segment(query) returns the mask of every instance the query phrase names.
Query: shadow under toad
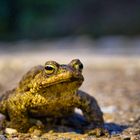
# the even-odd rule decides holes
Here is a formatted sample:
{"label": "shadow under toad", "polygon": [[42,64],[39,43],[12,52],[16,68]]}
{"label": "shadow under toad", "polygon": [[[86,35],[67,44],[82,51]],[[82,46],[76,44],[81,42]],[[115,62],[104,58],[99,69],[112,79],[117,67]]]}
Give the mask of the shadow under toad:
{"label": "shadow under toad", "polygon": [[119,134],[123,132],[123,131],[129,127],[130,126],[117,124],[112,122],[113,123],[106,123],[104,124],[104,128],[107,129],[111,136],[112,135]]}
{"label": "shadow under toad", "polygon": [[[71,132],[83,134],[84,133],[83,130],[87,126],[89,125],[83,116],[79,114],[76,114],[72,115],[72,116],[61,119],[56,119],[54,122],[54,118],[50,124],[50,122],[46,125],[48,129],[48,131],[50,130],[54,130],[56,132]],[[128,128],[128,126],[124,125],[122,125],[114,123],[104,123],[104,128],[107,129],[111,136],[112,135],[119,134],[124,131],[124,130]]]}

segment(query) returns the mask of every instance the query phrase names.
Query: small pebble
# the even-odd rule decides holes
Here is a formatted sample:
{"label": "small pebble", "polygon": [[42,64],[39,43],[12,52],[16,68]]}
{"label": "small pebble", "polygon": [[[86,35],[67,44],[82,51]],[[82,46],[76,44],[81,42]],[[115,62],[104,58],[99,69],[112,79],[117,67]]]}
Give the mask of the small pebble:
{"label": "small pebble", "polygon": [[47,133],[53,134],[54,132],[54,130],[51,130]]}
{"label": "small pebble", "polygon": [[114,120],[114,116],[112,114],[108,113],[104,113],[104,119],[107,123],[115,121]]}
{"label": "small pebble", "polygon": [[109,106],[105,107],[102,107],[101,110],[105,113],[113,113],[117,111],[117,110],[116,106]]}
{"label": "small pebble", "polygon": [[17,132],[17,130],[12,128],[6,128],[5,131],[5,133],[10,134],[18,133]]}
{"label": "small pebble", "polygon": [[0,113],[0,121],[2,121],[6,119],[5,115],[4,115]]}
{"label": "small pebble", "polygon": [[39,126],[43,126],[43,123],[39,120],[37,120],[36,125]]}
{"label": "small pebble", "polygon": [[139,140],[135,137],[137,136],[131,136],[131,140]]}
{"label": "small pebble", "polygon": [[7,139],[4,135],[0,135],[0,140],[7,140]]}
{"label": "small pebble", "polygon": [[131,122],[135,121],[135,118],[131,117],[132,118],[129,118],[130,123]]}
{"label": "small pebble", "polygon": [[129,136],[124,136],[123,135],[122,140],[131,140],[131,137]]}

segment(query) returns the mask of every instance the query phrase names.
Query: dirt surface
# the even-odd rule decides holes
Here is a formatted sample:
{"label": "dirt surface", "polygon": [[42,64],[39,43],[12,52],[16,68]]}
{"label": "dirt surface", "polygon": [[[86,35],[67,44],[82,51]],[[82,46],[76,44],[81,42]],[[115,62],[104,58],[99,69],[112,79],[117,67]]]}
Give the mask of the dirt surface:
{"label": "dirt surface", "polygon": [[57,61],[61,63],[68,63],[71,59],[75,58],[79,58],[84,64],[84,71],[85,81],[81,88],[81,89],[94,96],[97,100],[101,108],[104,113],[105,125],[106,129],[108,129],[110,133],[109,137],[104,136],[97,138],[94,135],[80,134],[78,132],[72,131],[68,128],[59,127],[59,132],[55,132],[52,130],[43,133],[36,131],[32,133],[22,134],[17,132],[12,134],[11,135],[9,131],[4,134],[1,131],[0,139],[4,140],[8,139],[15,140],[25,140],[23,139],[32,140],[43,140],[47,139],[52,140],[58,139],[59,140],[89,140],[100,139],[105,140],[109,139],[114,140],[140,140],[140,72],[140,57],[118,56],[110,56],[96,55],[88,52],[80,54],[76,54],[75,52],[68,52],[60,51],[62,52],[52,51],[46,53],[42,52],[31,53],[31,52],[24,53],[6,54],[2,54],[0,57],[0,95],[6,91],[14,87],[18,82],[23,74],[31,67],[38,64],[42,64],[46,61],[52,59]]}

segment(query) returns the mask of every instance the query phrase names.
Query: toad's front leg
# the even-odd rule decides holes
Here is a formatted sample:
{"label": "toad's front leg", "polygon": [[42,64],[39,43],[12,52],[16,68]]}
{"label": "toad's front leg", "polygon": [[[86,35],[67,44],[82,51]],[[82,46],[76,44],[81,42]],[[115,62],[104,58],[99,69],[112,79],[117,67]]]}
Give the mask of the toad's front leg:
{"label": "toad's front leg", "polygon": [[77,103],[77,107],[81,109],[83,113],[84,116],[88,122],[96,123],[94,124],[97,126],[103,126],[104,121],[103,118],[103,114],[96,100],[91,96],[84,92],[79,90],[77,93],[77,97],[78,95],[77,100],[78,98]]}
{"label": "toad's front leg", "polygon": [[25,101],[23,104],[23,101],[24,95],[23,98],[14,97],[9,99],[7,102],[7,108],[8,114],[10,121],[11,122],[7,122],[7,127],[10,127],[15,129],[19,131],[20,132],[27,132],[28,130],[32,125],[29,120],[28,115],[26,104]]}
{"label": "toad's front leg", "polygon": [[103,114],[97,102],[93,97],[82,91],[78,91],[77,94],[78,97],[76,98],[79,99],[75,102],[77,102],[77,107],[81,109],[85,118],[89,123],[89,125],[90,126],[86,127],[86,131],[90,130],[94,130],[89,132],[92,132],[96,134],[94,135],[103,135],[108,132],[103,128],[104,126]]}

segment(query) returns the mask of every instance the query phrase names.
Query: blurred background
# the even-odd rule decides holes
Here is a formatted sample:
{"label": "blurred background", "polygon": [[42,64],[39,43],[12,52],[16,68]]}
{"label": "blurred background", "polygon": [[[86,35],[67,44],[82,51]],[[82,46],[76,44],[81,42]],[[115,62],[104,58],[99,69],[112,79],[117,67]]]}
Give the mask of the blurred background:
{"label": "blurred background", "polygon": [[136,0],[132,1],[133,0],[110,0],[106,1],[100,0],[79,0],[81,1],[73,0],[69,1],[63,0],[40,0],[42,1],[34,0],[0,0],[0,40],[8,40],[31,39],[39,39],[54,38],[70,36],[88,35],[94,38],[97,38],[108,35],[118,35],[135,36],[140,34],[140,1]]}
{"label": "blurred background", "polygon": [[[33,49],[42,48],[46,47],[51,48],[55,46],[59,49],[69,48],[80,48],[80,46],[85,48],[94,48],[95,54],[99,52],[103,53],[112,54],[116,53],[135,54],[139,54],[140,38],[140,1],[138,0],[110,0],[106,1],[100,0],[79,0],[81,1],[73,0],[69,1],[63,0],[40,0],[42,1],[34,0],[0,0],[0,47],[3,50],[17,51],[18,49],[23,51],[23,50],[31,48]],[[54,42],[56,43],[50,46],[50,42]],[[31,44],[30,43],[35,41],[35,44]],[[48,44],[44,44],[49,41],[49,46]],[[120,48],[124,49],[126,50],[120,50]],[[36,44],[37,42],[40,44]]]}

